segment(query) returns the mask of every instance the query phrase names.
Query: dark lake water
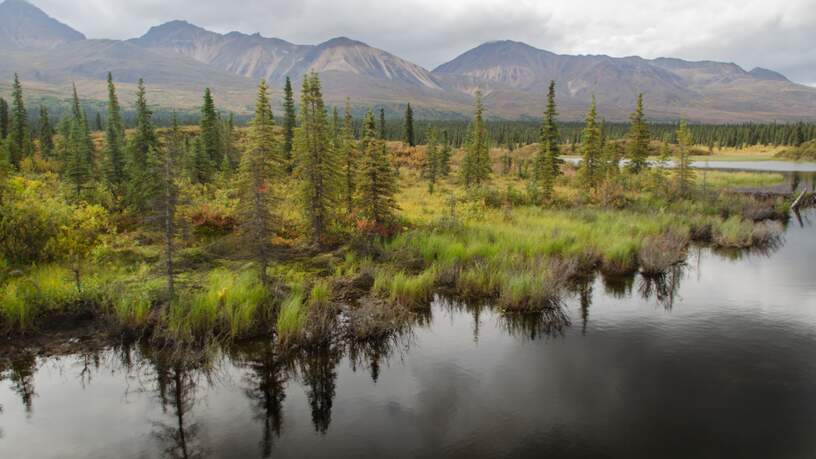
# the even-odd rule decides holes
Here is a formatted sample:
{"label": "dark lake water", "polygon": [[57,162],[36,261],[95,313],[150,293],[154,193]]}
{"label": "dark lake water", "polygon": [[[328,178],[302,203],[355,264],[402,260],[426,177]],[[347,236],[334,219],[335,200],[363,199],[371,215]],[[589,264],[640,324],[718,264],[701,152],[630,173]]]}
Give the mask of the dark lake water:
{"label": "dark lake water", "polygon": [[165,357],[166,352],[148,348],[114,348],[44,359],[25,358],[4,370],[0,379],[0,458],[316,457],[519,457],[523,456],[645,458],[816,458],[816,227],[816,212],[791,221],[781,246],[762,253],[715,253],[706,249],[692,249],[687,265],[654,282],[638,277],[619,280],[596,278],[565,299],[564,317],[538,317],[510,320],[489,308],[437,299],[428,315],[408,333],[389,341],[317,351],[283,359],[268,342],[212,351],[209,359],[183,364]]}

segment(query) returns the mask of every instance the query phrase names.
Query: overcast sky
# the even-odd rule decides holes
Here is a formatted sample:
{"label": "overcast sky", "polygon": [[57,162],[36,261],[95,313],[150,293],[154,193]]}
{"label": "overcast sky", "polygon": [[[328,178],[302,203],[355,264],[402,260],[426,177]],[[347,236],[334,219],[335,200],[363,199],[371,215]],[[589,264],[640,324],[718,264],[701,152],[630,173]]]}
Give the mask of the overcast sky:
{"label": "overcast sky", "polygon": [[370,0],[30,0],[51,15],[93,38],[130,38],[142,35],[150,27],[174,19],[183,19],[217,32],[238,31],[276,37],[303,44],[315,44],[336,36],[344,35],[386,50],[430,69],[485,41],[507,39],[522,41],[539,48],[565,54],[608,54],[614,56],[638,55],[649,58],[662,56],[735,62],[749,70],[755,66],[778,70],[796,82],[816,85],[816,0],[416,0],[410,1]]}

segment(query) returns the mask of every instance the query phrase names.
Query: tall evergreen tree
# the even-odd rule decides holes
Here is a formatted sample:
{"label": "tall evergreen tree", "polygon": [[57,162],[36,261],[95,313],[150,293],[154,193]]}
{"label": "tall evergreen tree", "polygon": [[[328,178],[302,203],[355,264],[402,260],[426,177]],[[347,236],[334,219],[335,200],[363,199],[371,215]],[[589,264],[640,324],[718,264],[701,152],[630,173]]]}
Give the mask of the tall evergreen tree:
{"label": "tall evergreen tree", "polygon": [[274,130],[271,108],[268,100],[266,83],[262,80],[259,85],[254,116],[249,131],[249,147],[242,157],[239,174],[239,211],[241,223],[241,232],[255,257],[258,264],[261,279],[264,285],[268,284],[267,269],[271,256],[271,239],[274,233],[274,213],[275,199],[273,191],[273,181],[281,175],[283,161],[278,152],[278,145]]}
{"label": "tall evergreen tree", "polygon": [[507,144],[507,148],[502,158],[502,175],[508,175],[512,171],[513,159],[513,154],[514,146],[512,142]]}
{"label": "tall evergreen tree", "polygon": [[452,153],[451,147],[448,135],[448,130],[446,129],[442,131],[442,148],[439,155],[439,174],[443,177],[447,177],[450,173],[450,164]]}
{"label": "tall evergreen tree", "polygon": [[540,187],[540,191],[545,201],[551,199],[556,178],[560,173],[561,162],[560,155],[560,135],[558,129],[556,118],[558,114],[555,99],[555,82],[551,81],[549,85],[547,99],[547,104],[542,124],[536,168],[534,172],[537,176],[537,181]]}
{"label": "tall evergreen tree", "polygon": [[466,151],[462,167],[462,177],[466,187],[473,185],[479,185],[489,180],[492,170],[491,162],[489,154],[489,142],[487,129],[483,118],[484,112],[484,108],[481,99],[481,91],[477,91],[475,101],[474,118],[469,128],[466,145]]}
{"label": "tall evergreen tree", "polygon": [[413,111],[409,102],[406,107],[404,123],[404,135],[403,139],[405,143],[412,147],[416,146],[414,131]]}
{"label": "tall evergreen tree", "polygon": [[437,132],[435,128],[430,128],[427,135],[426,157],[423,166],[423,175],[428,181],[428,188],[430,193],[433,193],[439,173],[440,160],[438,146]]}
{"label": "tall evergreen tree", "polygon": [[93,159],[92,144],[84,113],[82,112],[77,91],[74,84],[70,125],[66,142],[66,152],[64,168],[65,174],[74,187],[75,197],[80,198],[84,189],[92,178],[93,166]]}
{"label": "tall evergreen tree", "polygon": [[648,168],[648,163],[650,135],[645,119],[643,107],[643,96],[642,93],[638,95],[635,113],[630,116],[631,124],[627,140],[627,154],[629,161],[627,167],[630,172],[637,174]]}
{"label": "tall evergreen tree", "polygon": [[211,179],[213,174],[213,167],[202,136],[196,136],[193,140],[190,151],[188,152],[191,156],[187,162],[189,168],[188,173],[191,183],[202,184],[208,183]]}
{"label": "tall evergreen tree", "polygon": [[11,116],[8,137],[9,163],[14,169],[19,169],[20,161],[31,153],[31,140],[28,128],[28,119],[26,110],[23,99],[23,91],[17,74],[15,72],[12,90],[12,99]]}
{"label": "tall evergreen tree", "polygon": [[47,108],[42,104],[40,108],[39,133],[40,153],[42,157],[48,159],[52,158],[54,151],[54,142],[53,137],[55,133],[50,121]]}
{"label": "tall evergreen tree", "polygon": [[600,149],[601,133],[596,121],[597,117],[597,111],[595,98],[593,95],[591,105],[586,117],[585,127],[582,133],[581,143],[582,159],[579,171],[582,186],[587,190],[595,189],[599,183],[600,179],[601,153]]}
{"label": "tall evergreen tree", "polygon": [[660,154],[655,164],[653,171],[653,173],[655,188],[660,191],[665,193],[667,191],[669,163],[671,156],[671,151],[668,143],[664,141],[661,145]]}
{"label": "tall evergreen tree", "polygon": [[319,76],[313,72],[304,77],[301,95],[300,126],[296,129],[294,147],[299,176],[302,182],[304,210],[310,227],[310,234],[314,242],[319,242],[334,219],[340,185],[339,163],[336,153],[331,147],[326,111],[323,100]]}
{"label": "tall evergreen tree", "polygon": [[207,174],[201,177],[204,181],[208,181],[210,177],[209,171],[213,170],[221,166],[223,162],[223,153],[221,149],[221,142],[219,136],[219,120],[210,88],[206,88],[203,99],[203,104],[201,109],[200,130],[201,146],[209,164],[206,169]]}
{"label": "tall evergreen tree", "polygon": [[128,155],[126,173],[128,181],[126,201],[135,211],[143,210],[148,203],[153,199],[158,191],[157,187],[156,178],[160,172],[156,172],[158,165],[154,154],[158,147],[158,141],[152,120],[152,113],[148,106],[144,82],[140,78],[137,88],[135,129],[128,143]]}
{"label": "tall evergreen tree", "polygon": [[340,137],[342,146],[341,155],[344,179],[344,188],[343,193],[346,206],[347,214],[352,215],[354,208],[354,201],[357,185],[356,175],[358,174],[357,167],[358,157],[353,131],[353,120],[349,98],[345,100],[344,116],[343,123]]}
{"label": "tall evergreen tree", "polygon": [[373,113],[369,111],[366,115],[363,125],[363,138],[361,144],[363,154],[359,181],[360,191],[360,202],[361,216],[379,229],[393,222],[394,213],[397,208],[395,197],[397,190],[397,177],[393,167],[385,152],[384,141],[377,136]]}
{"label": "tall evergreen tree", "polygon": [[109,72],[107,81],[108,89],[107,120],[105,134],[106,142],[104,152],[103,170],[108,187],[116,193],[120,193],[126,180],[125,169],[125,132],[121,114],[121,110],[111,72]]}
{"label": "tall evergreen tree", "polygon": [[156,155],[159,163],[161,172],[159,184],[159,191],[156,196],[157,203],[156,210],[162,224],[164,239],[165,277],[166,275],[168,298],[172,301],[175,297],[175,276],[174,261],[175,247],[174,242],[176,231],[176,211],[178,200],[179,188],[177,182],[177,166],[184,150],[184,136],[179,126],[176,114],[173,113],[170,130],[166,138],[167,142],[165,151],[160,155]]}
{"label": "tall evergreen tree", "polygon": [[104,130],[103,125],[102,118],[100,112],[97,111],[95,117],[95,131],[100,132]]}
{"label": "tall evergreen tree", "polygon": [[235,144],[235,127],[234,114],[230,113],[226,121],[222,125],[222,131],[220,138],[222,143],[223,161],[221,167],[222,171],[224,171],[229,175],[235,170],[238,164],[238,155]]}
{"label": "tall evergreen tree", "polygon": [[384,108],[381,107],[379,113],[379,131],[378,138],[382,140],[386,140],[386,126],[385,113]]}
{"label": "tall evergreen tree", "polygon": [[677,139],[675,182],[676,188],[680,196],[688,196],[693,188],[695,179],[695,173],[691,166],[690,152],[692,141],[688,126],[685,120],[681,120],[676,133]]}
{"label": "tall evergreen tree", "polygon": [[292,157],[294,132],[296,125],[296,118],[295,103],[293,93],[292,85],[289,77],[287,76],[285,81],[283,106],[284,110],[283,125],[283,159],[289,172],[292,170]]}
{"label": "tall evergreen tree", "polygon": [[8,104],[6,100],[0,97],[0,140],[4,140],[8,137],[10,126],[10,119],[9,108]]}

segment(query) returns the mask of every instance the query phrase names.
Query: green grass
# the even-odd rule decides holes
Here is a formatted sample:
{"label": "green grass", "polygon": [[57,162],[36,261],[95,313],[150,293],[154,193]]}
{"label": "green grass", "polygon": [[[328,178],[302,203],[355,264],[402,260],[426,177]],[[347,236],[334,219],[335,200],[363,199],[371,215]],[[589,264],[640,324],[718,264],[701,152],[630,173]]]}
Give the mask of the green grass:
{"label": "green grass", "polygon": [[96,275],[86,275],[83,280],[82,291],[78,291],[71,271],[58,265],[44,265],[33,268],[20,277],[10,279],[0,290],[0,314],[7,325],[20,330],[29,330],[37,326],[40,318],[51,314],[74,313],[90,310],[101,302],[105,294],[104,289],[108,282],[107,277]]}
{"label": "green grass", "polygon": [[389,301],[393,302],[400,305],[410,307],[416,307],[427,306],[432,298],[434,286],[436,278],[436,269],[433,266],[417,275],[411,275],[401,271],[392,274],[386,271],[379,272],[375,278],[374,291],[382,296],[387,297]]}
{"label": "green grass", "polygon": [[184,296],[170,307],[167,319],[168,326],[172,337],[180,340],[198,338],[212,334],[221,335],[231,338],[240,337],[250,332],[256,324],[258,316],[266,316],[264,309],[269,306],[270,299],[256,272],[249,269],[238,273],[216,268],[208,274],[205,287],[201,290]]}
{"label": "green grass", "polygon": [[784,182],[784,178],[783,174],[740,171],[719,171],[709,170],[704,172],[699,170],[696,175],[696,179],[698,186],[702,186],[704,182],[708,187],[720,189],[735,188],[753,188],[768,187],[778,185]]}
{"label": "green grass", "polygon": [[308,317],[307,307],[304,302],[304,295],[300,286],[296,286],[281,305],[276,324],[277,337],[280,342],[285,343],[296,341],[301,334],[305,326]]}
{"label": "green grass", "polygon": [[754,223],[745,220],[738,216],[733,216],[716,226],[713,231],[714,243],[721,247],[730,247],[737,248],[750,246],[752,242],[752,238]]}

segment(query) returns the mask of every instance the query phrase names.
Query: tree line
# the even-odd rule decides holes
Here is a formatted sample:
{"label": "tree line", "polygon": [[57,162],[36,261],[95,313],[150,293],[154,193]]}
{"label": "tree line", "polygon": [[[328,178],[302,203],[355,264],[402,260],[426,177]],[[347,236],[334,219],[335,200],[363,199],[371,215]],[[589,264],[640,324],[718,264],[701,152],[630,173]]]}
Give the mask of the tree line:
{"label": "tree line", "polygon": [[[78,206],[86,203],[113,213],[125,214],[163,232],[169,293],[174,292],[174,240],[176,236],[177,204],[194,184],[210,184],[236,191],[239,234],[256,260],[264,282],[274,237],[281,229],[280,211],[283,201],[295,201],[308,224],[304,231],[312,243],[320,245],[341,227],[348,227],[368,239],[393,233],[396,221],[397,174],[371,110],[364,116],[361,135],[354,136],[350,102],[346,103],[342,120],[336,108],[328,110],[324,103],[319,76],[313,73],[303,79],[299,108],[296,115],[291,84],[287,79],[284,101],[285,115],[279,123],[273,116],[266,83],[262,81],[258,87],[254,114],[247,129],[244,147],[238,149],[233,118],[219,116],[210,89],[203,94],[198,130],[191,134],[174,119],[170,128],[161,132],[154,125],[144,82],[139,80],[135,103],[135,128],[126,131],[121,117],[122,110],[112,76],[108,74],[108,99],[104,141],[99,145],[92,140],[90,123],[80,105],[76,88],[72,97],[72,110],[54,127],[44,108],[38,133],[29,129],[21,84],[15,74],[8,130],[0,144],[0,203],[8,176],[47,169],[55,171],[70,190],[70,199]],[[14,215],[2,213],[0,226],[12,221]],[[58,166],[43,166],[42,161],[51,161]],[[296,189],[298,197],[288,193]]]}

